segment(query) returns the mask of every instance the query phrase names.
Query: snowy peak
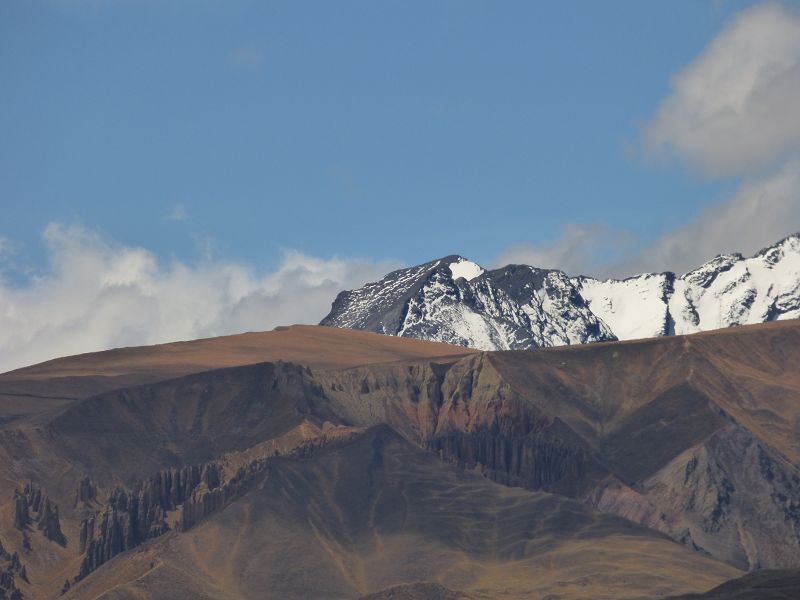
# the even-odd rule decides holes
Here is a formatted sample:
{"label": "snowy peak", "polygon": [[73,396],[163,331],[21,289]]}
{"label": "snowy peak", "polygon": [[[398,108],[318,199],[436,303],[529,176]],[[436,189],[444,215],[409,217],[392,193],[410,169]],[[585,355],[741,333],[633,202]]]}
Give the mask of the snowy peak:
{"label": "snowy peak", "polygon": [[794,234],[748,258],[736,253],[717,256],[698,268],[678,277],[673,273],[645,274],[621,280],[570,277],[561,271],[522,265],[510,265],[490,271],[461,256],[453,255],[410,268],[398,270],[359,289],[340,293],[321,325],[370,330],[386,334],[447,342],[487,350],[521,349],[679,334],[780,319],[800,318],[800,235]]}
{"label": "snowy peak", "polygon": [[378,282],[368,284],[359,289],[340,293],[322,325],[369,330],[380,333],[440,341],[487,350],[502,349],[515,349],[616,339],[611,331],[595,317],[563,272],[541,269],[523,265],[512,265],[490,272],[461,256],[453,255],[417,266],[392,272]]}
{"label": "snowy peak", "polygon": [[783,258],[788,256],[790,261],[795,257],[800,256],[800,233],[796,233],[787,237],[773,245],[763,249],[756,254],[755,257],[760,257],[768,264],[776,265]]}
{"label": "snowy peak", "polygon": [[423,289],[437,283],[441,289],[456,289],[455,280],[461,277],[471,279],[483,273],[483,268],[456,254],[445,257],[412,267],[391,272],[378,282],[369,283],[359,289],[341,292],[334,301],[331,312],[320,324],[338,327],[367,330],[392,335],[401,335],[409,303]]}
{"label": "snowy peak", "polygon": [[484,273],[485,269],[473,262],[463,258],[464,257],[458,257],[457,259],[449,264],[451,275],[454,280],[461,278],[463,278],[467,281],[471,281]]}
{"label": "snowy peak", "polygon": [[739,262],[743,261],[744,257],[738,253],[733,254],[720,255],[698,268],[683,275],[681,278],[693,282],[702,287],[707,287],[712,284],[715,278],[721,273],[728,271]]}
{"label": "snowy peak", "polygon": [[611,328],[620,339],[628,339],[695,332],[780,319],[800,318],[800,236],[792,235],[746,259],[739,253],[719,255],[698,268],[678,277],[671,273],[644,275],[624,280],[604,280],[582,279],[581,292],[595,314]]}

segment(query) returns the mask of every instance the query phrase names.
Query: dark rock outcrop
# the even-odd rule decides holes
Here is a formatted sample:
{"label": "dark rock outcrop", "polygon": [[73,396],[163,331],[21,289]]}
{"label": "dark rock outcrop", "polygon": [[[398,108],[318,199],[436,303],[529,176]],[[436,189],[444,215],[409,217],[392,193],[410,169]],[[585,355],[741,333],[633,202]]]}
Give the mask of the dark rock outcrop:
{"label": "dark rock outcrop", "polygon": [[443,459],[468,469],[478,468],[489,478],[499,483],[564,494],[574,498],[581,497],[607,474],[607,469],[599,463],[592,448],[564,423],[523,398],[503,381],[489,360],[481,356],[471,356],[449,365],[367,367],[339,373],[317,374],[325,380],[328,394],[342,419],[365,426],[386,422],[409,440],[437,454]]}
{"label": "dark rock outcrop", "polygon": [[160,471],[130,492],[120,488],[115,489],[110,496],[105,509],[83,520],[80,527],[79,541],[80,549],[85,555],[78,577],[82,578],[119,553],[139,545],[147,539],[158,537],[170,529],[166,519],[168,512],[176,510],[191,496],[193,491],[202,483],[210,489],[217,488],[221,478],[220,468],[214,462],[200,466],[196,465]]}
{"label": "dark rock outcrop", "polygon": [[77,507],[81,504],[89,504],[95,501],[97,497],[97,488],[93,483],[90,477],[86,476],[79,482],[77,491],[76,492],[75,507]]}
{"label": "dark rock outcrop", "polygon": [[18,553],[8,554],[0,540],[0,599],[18,600],[22,600],[23,596],[21,590],[18,588],[16,579],[17,577],[29,584],[29,581],[25,565],[20,560]]}
{"label": "dark rock outcrop", "polygon": [[424,264],[390,273],[379,282],[369,283],[360,289],[340,293],[332,304],[331,312],[322,320],[321,325],[367,330],[379,333],[439,341],[486,350],[517,349],[610,340],[617,339],[609,327],[593,313],[574,282],[561,271],[514,265],[488,272],[460,256],[453,255]]}
{"label": "dark rock outcrop", "polygon": [[43,501],[37,528],[43,533],[45,537],[62,545],[66,545],[66,539],[60,528],[60,522],[58,508],[48,497]]}
{"label": "dark rock outcrop", "polygon": [[800,282],[793,266],[800,256],[800,234],[794,234],[746,259],[740,254],[721,255],[685,275],[647,273],[624,279],[598,279],[584,276],[570,277],[562,271],[515,264],[487,271],[462,257],[453,255],[388,274],[381,280],[338,295],[321,325],[364,330],[391,335],[444,342],[486,350],[513,350],[690,333],[716,328],[797,317],[800,306]]}
{"label": "dark rock outcrop", "polygon": [[[800,549],[800,469],[739,425],[730,424],[717,431],[703,444],[682,455],[643,483],[641,488],[674,525],[666,532],[690,546],[704,550],[742,569],[753,570],[764,568],[796,568]],[[759,523],[758,527],[750,526],[754,521]]]}
{"label": "dark rock outcrop", "polygon": [[15,527],[24,533],[27,527],[35,523],[38,530],[42,532],[45,537],[63,546],[66,546],[66,538],[61,530],[58,506],[43,493],[41,488],[34,484],[29,482],[25,486],[23,491],[15,490],[14,494],[15,504],[14,523]]}
{"label": "dark rock outcrop", "polygon": [[[111,494],[105,507],[82,521],[79,536],[79,547],[84,556],[79,573],[73,581],[78,581],[118,554],[142,544],[146,540],[160,536],[171,530],[166,518],[171,511],[178,511],[174,529],[184,532],[240,495],[248,482],[265,468],[270,457],[257,457],[239,467],[232,476],[226,478],[223,461],[217,461],[175,469],[162,470],[138,486],[131,492],[118,488]],[[308,458],[318,448],[330,442],[323,436],[317,440],[309,440],[292,450],[291,455]]]}
{"label": "dark rock outcrop", "polygon": [[207,475],[202,482],[182,504],[181,516],[177,526],[180,531],[186,531],[204,518],[220,509],[239,494],[244,484],[256,473],[262,471],[264,460],[256,460],[238,470],[235,476],[220,484],[220,472],[213,463],[204,467],[204,471]]}
{"label": "dark rock outcrop", "polygon": [[578,486],[589,470],[593,459],[579,448],[571,447],[556,439],[549,439],[539,431],[520,436],[507,436],[498,430],[485,427],[471,432],[453,431],[429,440],[428,448],[439,454],[443,459],[457,464],[463,468],[472,469],[478,466],[490,479],[505,485],[519,486],[535,490],[558,491],[574,497],[579,495]]}
{"label": "dark rock outcrop", "polygon": [[29,525],[31,520],[30,518],[28,498],[17,490],[15,490],[14,495],[15,506],[14,519],[14,524],[15,528],[21,531],[25,529]]}
{"label": "dark rock outcrop", "polygon": [[[795,430],[796,368],[798,338],[794,328],[766,328],[748,333],[731,333],[549,351],[496,353],[463,357],[450,364],[380,365],[316,373],[341,421],[364,426],[387,423],[409,440],[466,469],[478,471],[498,483],[563,494],[661,531],[688,546],[743,569],[796,567],[800,558],[800,474]],[[751,389],[753,377],[742,378],[751,360],[764,360],[759,377],[770,386]],[[725,336],[740,340],[741,347],[729,350]],[[755,434],[742,423],[757,426]]]}

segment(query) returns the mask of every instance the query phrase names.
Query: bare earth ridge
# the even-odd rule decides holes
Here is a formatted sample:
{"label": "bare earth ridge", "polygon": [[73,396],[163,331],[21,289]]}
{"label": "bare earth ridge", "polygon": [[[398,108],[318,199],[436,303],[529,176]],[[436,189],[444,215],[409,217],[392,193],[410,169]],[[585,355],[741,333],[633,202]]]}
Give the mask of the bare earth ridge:
{"label": "bare earth ridge", "polygon": [[530,351],[481,353],[448,345],[324,327],[295,326],[268,332],[67,357],[0,375],[0,572],[27,598],[100,598],[597,598],[653,598],[706,592],[753,569],[800,569],[800,372],[800,321],[785,321],[688,336]]}

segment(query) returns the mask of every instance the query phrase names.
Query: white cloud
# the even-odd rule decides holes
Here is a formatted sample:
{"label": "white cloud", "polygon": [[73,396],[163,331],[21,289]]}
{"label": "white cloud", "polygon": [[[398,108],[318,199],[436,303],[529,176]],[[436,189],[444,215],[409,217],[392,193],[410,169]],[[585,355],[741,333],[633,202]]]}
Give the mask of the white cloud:
{"label": "white cloud", "polygon": [[671,270],[681,274],[722,253],[740,252],[748,256],[788,235],[800,232],[800,160],[794,159],[786,162],[781,169],[768,175],[749,179],[725,202],[707,207],[687,225],[663,236],[650,246],[635,260],[619,265],[616,270],[625,274],[647,271]]}
{"label": "white cloud", "polygon": [[636,243],[633,233],[610,229],[604,225],[568,224],[562,228],[561,236],[553,242],[536,246],[525,244],[512,246],[498,256],[494,262],[497,266],[513,263],[560,269],[571,275],[583,274],[599,277],[624,277],[646,272],[672,271],[681,274],[699,266],[719,254],[737,252],[748,256],[788,235],[800,232],[800,158],[789,159],[779,170],[746,180],[732,196],[719,204],[708,206],[687,224],[665,234],[649,244]]}
{"label": "white cloud", "polygon": [[728,24],[696,59],[672,78],[672,91],[660,105],[654,118],[644,127],[643,137],[646,148],[655,153],[672,152],[700,171],[711,176],[726,176],[746,174],[776,163],[787,154],[800,151],[800,14],[778,4],[763,4],[742,12]]}
{"label": "white cloud", "polygon": [[251,266],[233,262],[206,261],[194,267],[175,260],[166,265],[147,249],[121,246],[84,229],[51,224],[43,234],[50,262],[47,274],[31,279],[21,287],[0,282],[0,372],[59,356],[115,347],[156,343],[256,330],[267,330],[281,324],[316,323],[327,313],[337,293],[379,278],[399,265],[393,262],[378,263],[356,259],[319,259],[294,251],[287,252],[275,272],[260,276]]}
{"label": "white cloud", "polygon": [[605,272],[611,264],[618,260],[622,254],[633,240],[633,236],[623,231],[614,230],[603,224],[584,224],[568,223],[563,226],[559,237],[554,241],[537,245],[524,243],[511,246],[500,254],[492,263],[496,266],[503,266],[509,264],[526,264],[544,268],[558,268],[570,274],[581,274],[594,275]]}
{"label": "white cloud", "polygon": [[644,272],[671,270],[680,273],[696,267],[718,254],[737,251],[747,255],[800,230],[800,36],[800,14],[778,4],[761,4],[740,13],[714,38],[698,57],[672,78],[672,91],[660,104],[653,119],[642,130],[644,146],[654,154],[673,153],[692,168],[710,177],[742,177],[740,187],[728,200],[702,209],[690,222],[649,243],[631,243],[632,236],[597,225],[566,225],[559,240],[543,246],[516,245],[500,255],[498,262],[518,262],[560,268],[572,274],[587,273],[599,276],[626,276]]}
{"label": "white cloud", "polygon": [[738,191],[724,203],[705,208],[687,225],[663,236],[629,265],[629,269],[686,271],[719,253],[738,251],[748,254],[800,229],[800,52],[800,13],[771,3],[758,5],[739,14],[720,32],[694,61],[673,77],[673,91],[661,104],[654,118],[643,130],[645,145],[652,151],[672,151],[694,168],[712,177],[745,177]]}

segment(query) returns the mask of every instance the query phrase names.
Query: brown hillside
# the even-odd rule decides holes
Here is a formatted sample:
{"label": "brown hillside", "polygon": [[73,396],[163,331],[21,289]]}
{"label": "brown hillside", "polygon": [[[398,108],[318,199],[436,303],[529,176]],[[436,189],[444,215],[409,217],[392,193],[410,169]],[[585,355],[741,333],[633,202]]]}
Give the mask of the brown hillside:
{"label": "brown hillside", "polygon": [[0,428],[0,566],[27,598],[56,598],[68,579],[72,598],[249,597],[347,597],[432,591],[478,597],[656,597],[705,591],[747,569],[800,567],[800,375],[800,322],[793,321],[680,337],[533,351],[480,353],[444,345],[319,327],[294,327],[279,331],[69,357],[0,376],[0,409],[6,417]]}

